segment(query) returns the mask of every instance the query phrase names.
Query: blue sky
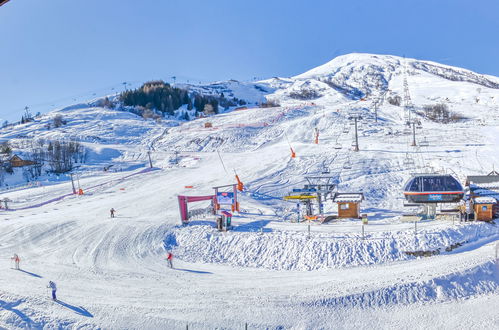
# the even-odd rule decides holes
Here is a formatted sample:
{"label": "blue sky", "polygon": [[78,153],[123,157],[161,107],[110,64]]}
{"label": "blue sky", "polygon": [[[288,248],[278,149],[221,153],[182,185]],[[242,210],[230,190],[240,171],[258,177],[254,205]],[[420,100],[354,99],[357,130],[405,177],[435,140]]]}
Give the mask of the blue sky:
{"label": "blue sky", "polygon": [[125,81],[135,85],[151,79],[170,80],[175,75],[178,81],[203,82],[227,79],[251,80],[255,77],[292,76],[322,64],[341,54],[356,52],[402,55],[463,67],[477,72],[499,76],[499,19],[499,0],[434,0],[321,1],[267,0],[263,1],[207,0],[12,0],[0,8],[0,118],[12,121],[19,120],[26,105],[33,113],[73,103],[122,89]]}

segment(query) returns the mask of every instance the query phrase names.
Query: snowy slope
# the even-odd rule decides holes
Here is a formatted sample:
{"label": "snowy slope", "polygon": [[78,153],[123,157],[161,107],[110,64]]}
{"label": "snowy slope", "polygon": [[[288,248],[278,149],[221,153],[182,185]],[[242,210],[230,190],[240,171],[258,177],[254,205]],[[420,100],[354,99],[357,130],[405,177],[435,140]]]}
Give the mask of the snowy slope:
{"label": "snowy slope", "polygon": [[[0,210],[0,326],[8,328],[185,328],[186,323],[195,328],[258,328],[314,329],[323,328],[493,328],[498,326],[499,271],[494,255],[499,234],[497,225],[480,223],[454,223],[448,220],[420,222],[417,227],[400,219],[404,211],[401,187],[412,173],[434,171],[451,173],[462,181],[466,175],[487,174],[499,160],[497,149],[499,138],[498,79],[430,62],[407,59],[409,88],[415,108],[444,101],[467,119],[455,123],[441,124],[421,118],[422,126],[417,133],[418,144],[424,138],[430,145],[411,147],[405,124],[403,108],[383,102],[375,123],[372,103],[379,93],[403,96],[403,58],[351,53],[293,78],[275,78],[254,83],[224,82],[195,87],[262,103],[262,97],[278,101],[282,106],[241,110],[186,122],[145,120],[132,114],[83,104],[48,113],[39,121],[1,130],[0,137],[18,142],[34,138],[78,138],[92,151],[79,179],[85,195],[73,196],[68,182],[0,193],[0,199],[10,197],[12,210]],[[322,224],[312,223],[308,239],[308,223],[296,223],[295,203],[284,202],[281,197],[307,183],[303,176],[320,174],[326,169],[336,177],[339,191],[360,191],[367,196],[361,211],[370,215],[363,240],[359,220],[350,219]],[[240,199],[242,212],[234,217],[234,230],[222,234],[215,230],[212,217],[199,218],[186,227],[180,225],[176,195],[211,195],[213,186],[234,183],[234,169],[246,185]],[[359,124],[360,152],[351,151],[353,129],[348,118],[355,112],[364,118]],[[58,284],[59,303],[47,300],[46,284],[51,279]],[[60,128],[45,129],[55,114],[62,114],[68,123]],[[8,268],[12,253],[20,254],[22,272]],[[173,250],[175,269],[166,268],[165,251]],[[314,99],[296,99],[303,89],[313,91]],[[416,257],[405,252],[427,252],[432,257]],[[325,212],[336,213],[335,205],[328,200]],[[103,172],[102,167],[112,165],[123,170]],[[109,208],[116,208],[118,217],[110,220]],[[297,152],[297,158],[290,159],[290,146]],[[155,168],[148,169],[148,150]],[[315,128],[319,130],[319,144],[314,143]],[[206,207],[207,202],[199,202],[191,208]]]}

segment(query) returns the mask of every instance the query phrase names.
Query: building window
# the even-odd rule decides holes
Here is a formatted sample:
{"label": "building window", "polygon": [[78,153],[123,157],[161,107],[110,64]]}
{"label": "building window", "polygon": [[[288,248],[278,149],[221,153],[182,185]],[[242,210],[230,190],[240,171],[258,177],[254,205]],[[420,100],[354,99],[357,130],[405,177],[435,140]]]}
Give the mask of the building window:
{"label": "building window", "polygon": [[341,210],[345,210],[349,209],[349,204],[341,204],[340,208]]}
{"label": "building window", "polygon": [[482,211],[487,211],[487,206],[482,206]]}

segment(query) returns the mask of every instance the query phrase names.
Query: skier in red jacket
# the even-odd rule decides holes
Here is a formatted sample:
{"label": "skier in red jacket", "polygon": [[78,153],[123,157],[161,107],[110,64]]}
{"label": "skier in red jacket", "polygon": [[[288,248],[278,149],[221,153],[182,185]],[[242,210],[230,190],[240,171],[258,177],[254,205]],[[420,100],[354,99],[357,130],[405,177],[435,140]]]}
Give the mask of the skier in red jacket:
{"label": "skier in red jacket", "polygon": [[172,260],[173,258],[173,254],[170,252],[167,253],[167,258],[169,265],[170,268],[173,268]]}
{"label": "skier in red jacket", "polygon": [[13,260],[15,264],[15,269],[19,270],[20,268],[19,266],[20,260],[19,256],[16,254],[15,253],[13,257],[11,257],[11,260]]}

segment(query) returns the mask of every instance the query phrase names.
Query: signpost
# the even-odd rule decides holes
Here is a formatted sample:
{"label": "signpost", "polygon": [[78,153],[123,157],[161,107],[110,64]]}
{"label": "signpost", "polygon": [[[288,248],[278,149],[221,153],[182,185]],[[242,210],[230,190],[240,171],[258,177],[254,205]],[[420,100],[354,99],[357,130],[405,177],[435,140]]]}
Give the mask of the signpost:
{"label": "signpost", "polygon": [[217,197],[217,203],[221,205],[230,205],[234,204],[234,193],[232,192],[217,192],[216,199]]}

